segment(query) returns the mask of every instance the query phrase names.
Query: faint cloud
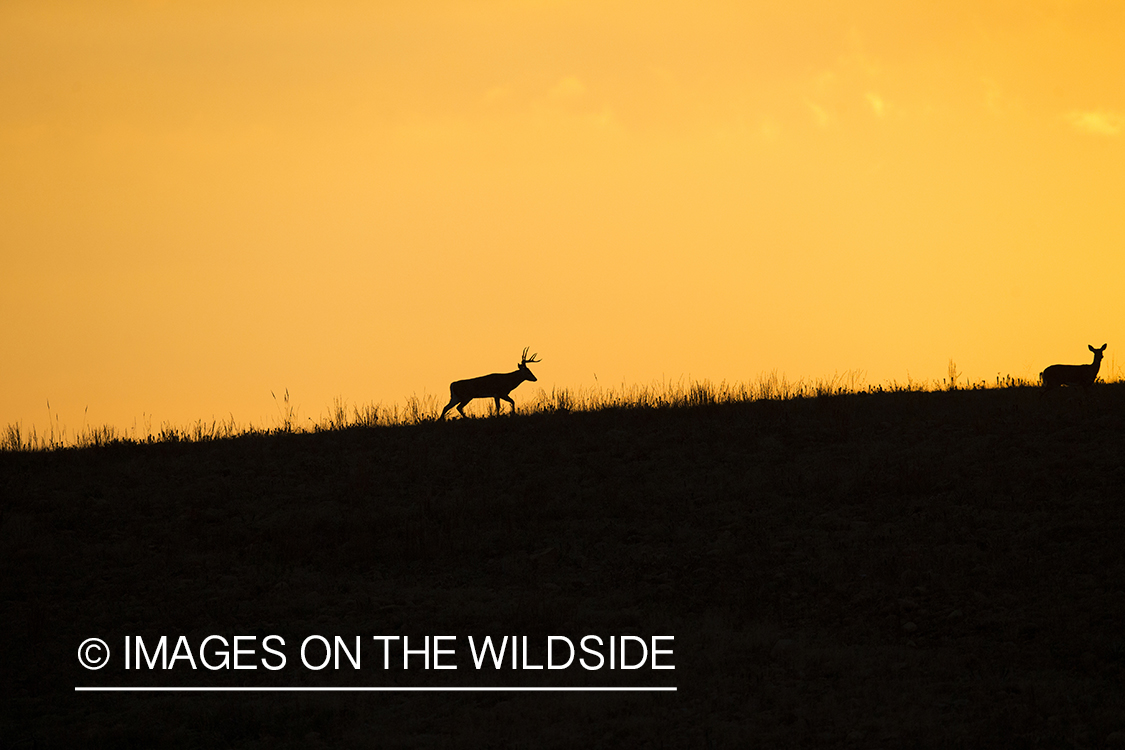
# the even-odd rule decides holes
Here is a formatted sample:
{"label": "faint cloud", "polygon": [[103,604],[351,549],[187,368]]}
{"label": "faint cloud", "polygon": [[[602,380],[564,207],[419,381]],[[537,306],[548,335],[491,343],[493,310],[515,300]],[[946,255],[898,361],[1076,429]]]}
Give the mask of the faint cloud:
{"label": "faint cloud", "polygon": [[817,74],[813,81],[814,89],[819,93],[824,93],[830,90],[832,86],[836,83],[839,77],[833,69],[824,70]]}
{"label": "faint cloud", "polygon": [[1125,115],[1118,113],[1098,111],[1073,111],[1062,116],[1076,129],[1089,134],[1108,136],[1118,136],[1125,130]]}
{"label": "faint cloud", "polygon": [[848,53],[841,58],[841,63],[862,72],[867,78],[877,77],[881,72],[881,66],[878,60],[866,52],[862,36],[858,28],[853,26],[848,32]]}
{"label": "faint cloud", "polygon": [[591,114],[599,110],[596,104],[589,95],[587,87],[581,79],[576,76],[571,75],[560,78],[552,85],[535,98],[532,104],[533,108],[541,112],[549,112],[559,114]]}
{"label": "faint cloud", "polygon": [[615,117],[606,104],[590,93],[585,83],[578,76],[568,75],[531,91],[508,84],[498,84],[484,91],[478,100],[478,111],[486,116],[503,118],[531,116],[556,121],[577,119],[598,126],[610,125],[615,121]]}
{"label": "faint cloud", "polygon": [[780,123],[770,118],[763,118],[759,124],[759,134],[762,140],[769,142],[773,142],[777,140],[781,134],[782,130]]}
{"label": "faint cloud", "polygon": [[494,86],[485,93],[484,100],[486,101],[495,101],[504,99],[512,95],[512,89],[507,86]]}
{"label": "faint cloud", "polygon": [[567,101],[573,101],[585,95],[587,90],[585,86],[579,78],[575,76],[566,76],[558,81],[549,92],[549,97],[556,100]]}
{"label": "faint cloud", "polygon": [[558,79],[551,85],[532,98],[529,104],[529,111],[535,116],[558,122],[568,121],[581,123],[585,126],[599,128],[611,127],[617,124],[617,119],[608,104],[594,93],[590,91],[584,81],[577,76],[569,75]]}
{"label": "faint cloud", "polygon": [[883,98],[874,92],[868,92],[866,95],[867,100],[876,116],[882,117],[886,114],[887,106]]}
{"label": "faint cloud", "polygon": [[824,128],[828,127],[831,119],[829,113],[825,108],[806,98],[803,102],[813,115],[815,121],[818,126]]}
{"label": "faint cloud", "polygon": [[511,100],[513,96],[513,92],[511,88],[506,86],[495,86],[487,91],[481,99],[481,103],[487,106],[505,103]]}
{"label": "faint cloud", "polygon": [[877,58],[867,53],[860,30],[854,27],[849,30],[844,42],[845,48],[830,67],[816,71],[808,81],[808,95],[803,98],[803,102],[819,127],[826,128],[846,121],[862,108],[870,107],[870,111],[879,118],[903,114],[902,110],[891,102],[880,89],[885,86],[882,66]]}

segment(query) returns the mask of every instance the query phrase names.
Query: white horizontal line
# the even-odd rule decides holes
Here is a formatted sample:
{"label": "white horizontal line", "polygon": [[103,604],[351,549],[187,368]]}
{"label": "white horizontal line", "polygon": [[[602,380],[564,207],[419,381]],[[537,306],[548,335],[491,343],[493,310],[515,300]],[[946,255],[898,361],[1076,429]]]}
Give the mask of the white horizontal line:
{"label": "white horizontal line", "polygon": [[160,686],[136,687],[75,687],[75,692],[674,692],[678,689],[674,687],[502,687],[496,686],[474,687],[389,687],[383,686],[367,687],[363,686],[355,687],[164,687]]}

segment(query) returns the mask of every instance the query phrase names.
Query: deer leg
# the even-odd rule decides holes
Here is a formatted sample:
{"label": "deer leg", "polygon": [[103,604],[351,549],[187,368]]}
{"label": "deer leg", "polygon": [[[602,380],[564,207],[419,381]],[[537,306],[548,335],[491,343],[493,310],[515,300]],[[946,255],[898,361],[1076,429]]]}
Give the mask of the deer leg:
{"label": "deer leg", "polygon": [[440,416],[438,417],[438,421],[442,420],[445,416],[448,411],[454,407],[458,400],[456,397],[452,397],[450,402],[446,405],[442,411]]}
{"label": "deer leg", "polygon": [[[510,396],[503,396],[499,397],[502,398],[510,404],[512,413],[514,413],[516,409],[514,401]],[[499,400],[497,400],[497,407],[499,411]]]}
{"label": "deer leg", "polygon": [[460,414],[463,418],[467,417],[463,409],[464,406],[468,404],[468,403],[472,399],[468,399],[457,404],[456,408]]}

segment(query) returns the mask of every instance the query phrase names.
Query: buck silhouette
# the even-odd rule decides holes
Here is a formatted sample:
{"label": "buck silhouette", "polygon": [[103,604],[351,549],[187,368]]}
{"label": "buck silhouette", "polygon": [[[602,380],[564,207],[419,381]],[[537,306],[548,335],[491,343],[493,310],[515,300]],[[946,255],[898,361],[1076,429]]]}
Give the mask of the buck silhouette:
{"label": "buck silhouette", "polygon": [[1040,393],[1045,393],[1053,388],[1064,385],[1071,386],[1081,386],[1086,389],[1095,382],[1107,344],[1103,344],[1101,348],[1096,348],[1091,345],[1087,345],[1094,356],[1093,363],[1084,365],[1066,365],[1058,364],[1050,366],[1040,373],[1043,389]]}
{"label": "buck silhouette", "polygon": [[493,398],[497,412],[499,412],[501,399],[511,404],[513,414],[515,410],[515,404],[509,393],[524,381],[534,382],[538,380],[526,365],[538,362],[534,353],[530,358],[526,355],[529,347],[525,347],[522,353],[521,361],[515,371],[508,373],[495,373],[474,378],[456,381],[450,384],[451,400],[444,408],[437,420],[442,420],[448,411],[455,406],[462,417],[466,416],[462,408],[475,398]]}

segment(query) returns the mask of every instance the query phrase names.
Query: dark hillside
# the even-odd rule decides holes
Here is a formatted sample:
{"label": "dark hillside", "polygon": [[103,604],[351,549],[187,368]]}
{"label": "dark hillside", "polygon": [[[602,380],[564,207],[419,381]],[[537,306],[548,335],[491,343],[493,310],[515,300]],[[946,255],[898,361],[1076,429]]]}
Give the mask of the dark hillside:
{"label": "dark hillside", "polygon": [[[1,660],[10,694],[0,709],[0,746],[316,747],[321,746],[662,747],[1125,746],[1125,384],[1038,396],[1032,388],[865,394],[690,408],[517,416],[298,435],[251,435],[227,440],[0,454]],[[463,643],[466,636],[529,636],[533,662],[543,662],[547,636],[674,636],[674,670],[476,670]],[[123,669],[125,636],[186,638],[193,648],[212,635],[284,636],[288,663],[284,670]],[[677,686],[677,693],[75,693],[75,686]],[[377,636],[457,635],[457,670],[384,669]],[[312,671],[300,666],[299,643],[310,634],[363,639],[364,666]],[[75,662],[79,643],[96,635],[114,652],[106,670],[88,671]]]}

